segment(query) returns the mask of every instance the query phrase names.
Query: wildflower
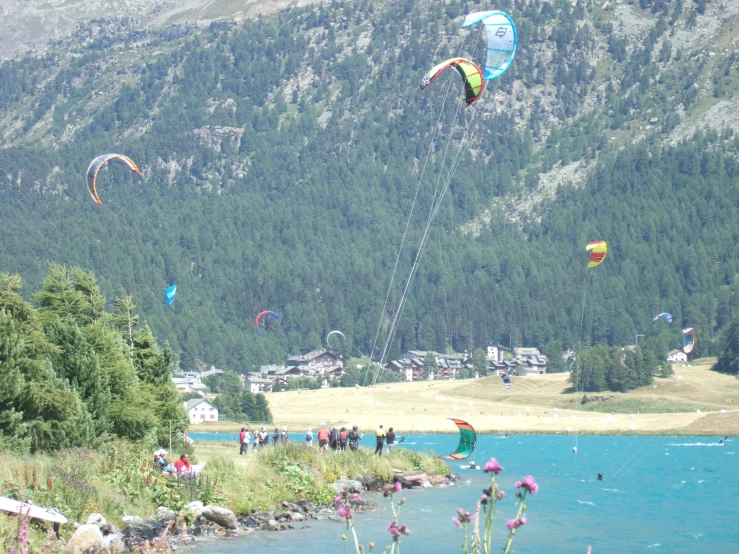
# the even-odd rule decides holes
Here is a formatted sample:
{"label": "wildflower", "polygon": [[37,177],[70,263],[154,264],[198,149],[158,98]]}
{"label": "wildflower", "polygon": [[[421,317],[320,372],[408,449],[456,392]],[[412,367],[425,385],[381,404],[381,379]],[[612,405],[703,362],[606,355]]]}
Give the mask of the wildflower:
{"label": "wildflower", "polygon": [[523,488],[527,490],[531,495],[535,494],[538,490],[538,486],[535,481],[533,477],[529,475],[529,476],[525,477],[522,481],[516,483],[516,488]]}
{"label": "wildflower", "polygon": [[524,517],[520,517],[518,520],[519,525],[525,525],[527,521],[528,520]]}
{"label": "wildflower", "polygon": [[349,506],[345,505],[343,505],[337,512],[340,517],[347,517],[351,514]]}
{"label": "wildflower", "polygon": [[406,501],[406,500],[404,497],[400,499],[399,504],[400,505],[404,505]]}
{"label": "wildflower", "polygon": [[516,524],[516,520],[510,520],[506,522],[506,526],[509,530],[513,530],[517,525]]}
{"label": "wildflower", "polygon": [[457,518],[453,518],[452,522],[453,521],[457,527],[461,527],[461,521]]}
{"label": "wildflower", "polygon": [[375,545],[376,544],[372,541],[373,542],[369,542],[369,546],[370,550],[374,549]]}
{"label": "wildflower", "polygon": [[400,482],[396,482],[394,486],[394,492],[396,493],[400,493],[402,489],[402,486]]}
{"label": "wildflower", "polygon": [[401,535],[409,535],[410,533],[405,524],[399,527],[397,520],[393,520],[389,526],[388,531],[393,537],[396,542]]}
{"label": "wildflower", "polygon": [[497,500],[501,500],[503,499],[505,495],[505,491],[498,491],[500,492],[496,492],[495,496]]}
{"label": "wildflower", "polygon": [[480,502],[483,506],[484,505],[488,503],[488,496],[483,494],[480,500]]}
{"label": "wildflower", "polygon": [[334,500],[334,504],[341,504],[343,500],[343,497],[341,496],[336,496]]}
{"label": "wildflower", "polygon": [[469,512],[465,512],[462,508],[458,508],[457,513],[459,517],[458,518],[454,518],[454,520],[459,520],[460,524],[464,523],[468,523],[472,521],[472,516]]}
{"label": "wildflower", "polygon": [[352,501],[356,503],[360,503],[363,501],[361,495],[357,494],[354,494],[352,497]]}
{"label": "wildflower", "polygon": [[486,464],[484,470],[485,473],[491,472],[497,475],[503,470],[503,467],[499,464],[495,458],[491,458]]}

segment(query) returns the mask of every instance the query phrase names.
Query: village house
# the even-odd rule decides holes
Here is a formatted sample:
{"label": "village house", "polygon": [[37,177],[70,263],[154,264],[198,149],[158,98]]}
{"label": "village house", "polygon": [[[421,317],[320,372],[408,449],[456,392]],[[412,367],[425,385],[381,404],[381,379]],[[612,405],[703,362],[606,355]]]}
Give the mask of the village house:
{"label": "village house", "polygon": [[244,380],[244,388],[255,394],[267,391],[268,392],[272,390],[274,380],[268,378],[264,378],[254,374],[248,374]]}
{"label": "village house", "polygon": [[188,419],[191,424],[196,424],[203,423],[207,421],[218,421],[218,409],[205,399],[202,398],[198,399],[194,399],[183,402],[188,415]]}
{"label": "village house", "polygon": [[409,382],[413,381],[414,368],[412,363],[408,360],[395,360],[390,362],[385,366],[385,370],[395,372],[401,381],[405,381]]}
{"label": "village house", "polygon": [[208,388],[196,377],[173,377],[171,380],[177,390],[183,393],[189,393],[194,392],[203,395]]}
{"label": "village house", "polygon": [[536,348],[524,347],[514,347],[514,356],[521,358],[526,358],[530,356],[539,356],[541,355],[540,351]]}
{"label": "village house", "polygon": [[674,363],[680,363],[687,362],[688,356],[681,350],[673,350],[668,353],[667,361]]}
{"label": "village house", "polygon": [[265,366],[260,366],[260,372],[261,376],[272,380],[279,379],[287,379],[301,377],[305,377],[305,372],[297,367],[270,365]]}
{"label": "village house", "polygon": [[293,356],[288,358],[286,366],[293,371],[283,373],[284,377],[294,377],[298,376],[313,377],[322,377],[329,381],[341,378],[344,374],[343,367],[343,358],[331,352],[324,349],[319,349],[304,355]]}
{"label": "village house", "polygon": [[494,362],[502,362],[504,358],[503,348],[499,346],[488,346],[486,350],[488,360]]}
{"label": "village house", "polygon": [[201,380],[206,378],[206,377],[223,375],[224,371],[220,369],[215,368],[215,366],[211,365],[209,369],[205,371],[200,372],[200,378]]}
{"label": "village house", "polygon": [[325,366],[333,366],[339,364],[343,367],[343,359],[339,356],[325,349],[320,349],[308,353],[304,355],[293,356],[288,358],[286,365],[292,367],[307,366],[312,367],[324,365]]}
{"label": "village house", "polygon": [[[516,367],[515,374],[523,376],[533,376],[546,374],[546,366],[547,360],[546,356],[541,354],[537,348],[522,348],[516,347],[514,350],[514,357],[512,361],[516,363]],[[509,370],[508,374],[512,374]]]}

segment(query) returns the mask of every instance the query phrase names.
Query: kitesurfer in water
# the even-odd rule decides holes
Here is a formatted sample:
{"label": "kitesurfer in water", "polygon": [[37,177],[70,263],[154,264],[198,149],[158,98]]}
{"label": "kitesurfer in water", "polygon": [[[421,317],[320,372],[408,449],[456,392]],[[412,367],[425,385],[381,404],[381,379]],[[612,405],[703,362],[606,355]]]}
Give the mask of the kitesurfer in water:
{"label": "kitesurfer in water", "polygon": [[575,447],[573,447],[573,453],[577,454],[578,453],[578,449],[575,445]]}
{"label": "kitesurfer in water", "polygon": [[599,472],[597,478],[597,480],[602,481],[604,480],[602,472]]}
{"label": "kitesurfer in water", "polygon": [[471,461],[469,465],[469,469],[477,469],[476,463],[473,461]]}

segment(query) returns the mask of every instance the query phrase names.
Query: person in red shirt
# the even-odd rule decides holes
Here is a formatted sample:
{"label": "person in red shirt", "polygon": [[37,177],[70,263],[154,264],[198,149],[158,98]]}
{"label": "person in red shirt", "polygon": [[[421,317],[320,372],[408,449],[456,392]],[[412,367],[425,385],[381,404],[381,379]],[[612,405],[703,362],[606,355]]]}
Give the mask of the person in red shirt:
{"label": "person in red shirt", "polygon": [[327,427],[325,422],[322,422],[322,426],[318,433],[318,437],[319,447],[322,450],[326,450],[328,445],[329,435],[329,431]]}
{"label": "person in red shirt", "polygon": [[189,460],[189,456],[187,453],[183,453],[178,460],[174,464],[175,469],[178,474],[191,474],[192,468]]}
{"label": "person in red shirt", "polygon": [[240,450],[240,455],[243,455],[248,448],[248,444],[246,441],[246,430],[243,426],[239,434]]}

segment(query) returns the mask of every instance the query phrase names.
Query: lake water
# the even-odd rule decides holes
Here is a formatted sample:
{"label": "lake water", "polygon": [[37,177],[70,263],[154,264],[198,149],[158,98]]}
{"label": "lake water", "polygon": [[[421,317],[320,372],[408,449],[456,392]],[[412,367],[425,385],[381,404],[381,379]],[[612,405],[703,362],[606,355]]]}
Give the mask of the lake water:
{"label": "lake water", "polygon": [[[526,475],[533,474],[540,486],[539,493],[528,500],[528,524],[518,530],[514,544],[517,552],[536,554],[568,552],[585,553],[589,544],[595,553],[739,553],[739,486],[736,479],[738,441],[729,438],[722,447],[716,437],[666,437],[587,436],[578,438],[578,454],[573,453],[574,438],[570,436],[480,436],[472,457],[479,464],[494,456],[505,468],[497,480],[507,496],[498,506],[495,552],[507,533],[503,523],[515,515],[515,481]],[[489,480],[481,471],[458,469],[467,462],[455,462],[450,465],[464,479],[455,486],[402,492],[407,499],[400,519],[413,533],[402,541],[403,554],[460,552],[462,534],[452,521],[458,506],[473,513],[474,505]],[[260,532],[239,539],[214,541],[200,545],[199,552],[234,554],[244,552],[274,554],[299,552],[303,554],[343,553],[343,524],[326,521],[310,521],[310,529],[274,533]],[[393,517],[384,499],[378,495],[367,496],[382,506],[375,512],[357,515],[356,526],[361,543],[376,542],[381,553],[391,537],[385,530]],[[455,449],[458,438],[453,435],[407,435],[401,447],[447,454]],[[196,440],[223,438],[223,434],[190,434]],[[603,472],[605,481],[596,481],[598,472]],[[292,440],[303,440],[296,434]]]}

